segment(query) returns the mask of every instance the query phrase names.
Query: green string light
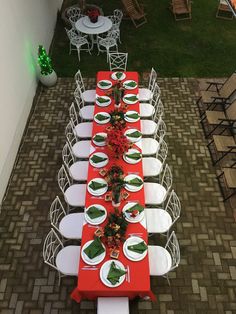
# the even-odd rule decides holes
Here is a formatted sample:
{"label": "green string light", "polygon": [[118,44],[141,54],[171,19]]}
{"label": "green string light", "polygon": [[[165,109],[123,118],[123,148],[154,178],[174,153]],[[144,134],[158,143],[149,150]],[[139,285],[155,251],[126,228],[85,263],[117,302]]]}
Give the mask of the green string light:
{"label": "green string light", "polygon": [[40,66],[41,70],[41,74],[43,75],[47,75],[53,73],[52,62],[50,58],[47,54],[45,48],[41,45],[39,45],[38,52],[38,62]]}

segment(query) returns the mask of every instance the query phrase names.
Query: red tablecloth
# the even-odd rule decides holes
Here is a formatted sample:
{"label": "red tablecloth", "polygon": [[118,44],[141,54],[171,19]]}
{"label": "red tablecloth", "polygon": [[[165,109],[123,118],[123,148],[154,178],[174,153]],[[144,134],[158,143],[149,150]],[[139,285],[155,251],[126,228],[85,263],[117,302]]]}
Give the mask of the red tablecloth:
{"label": "red tablecloth", "polygon": [[[101,267],[104,262],[110,259],[108,250],[105,258],[101,263],[97,265],[98,269],[92,270],[83,269],[86,264],[80,257],[80,261],[78,273],[78,281],[77,286],[72,293],[71,296],[75,301],[80,302],[82,298],[85,299],[95,299],[100,296],[127,296],[131,299],[137,297],[149,297],[155,301],[155,297],[150,289],[150,277],[148,255],[142,260],[134,262],[127,259],[124,254],[121,246],[118,260],[125,266],[129,265],[130,273],[130,282],[125,280],[120,286],[113,288],[105,286],[100,279],[99,273]],[[114,163],[121,165],[126,175],[127,174],[135,173],[142,177],[143,177],[142,161],[134,165],[126,163],[123,159],[118,160],[110,159],[106,167],[107,169]],[[114,210],[110,202],[106,202],[104,198],[93,196],[87,191],[85,206],[87,207],[93,204],[101,204],[106,208],[108,213]],[[147,243],[148,239],[148,235],[145,227],[140,223],[129,223],[126,234],[128,238],[130,234],[142,234],[142,237]],[[130,194],[127,200],[123,200],[119,208],[121,210],[126,203],[132,201],[137,201],[144,206],[145,205],[144,196],[144,188],[137,192],[129,192]],[[88,241],[93,239],[95,228],[92,226],[86,223],[83,228],[81,244],[81,248]],[[99,169],[89,165],[88,174],[88,182],[95,177],[101,177],[99,174]],[[97,82],[104,79],[109,80],[114,84],[117,82],[111,79],[111,72],[98,72],[97,77]],[[106,132],[106,127],[110,124],[100,125],[93,121],[93,135],[99,132]],[[108,107],[100,107],[96,105],[94,114],[102,111],[105,112],[109,112],[114,109],[114,100]],[[134,80],[138,82],[138,72],[125,72],[126,76],[125,80]],[[109,155],[109,151],[107,147],[97,147],[92,143],[96,152],[103,152]],[[140,121],[133,123],[127,123],[126,128],[135,128],[140,130]],[[134,110],[139,112],[139,101],[135,104],[129,105],[128,110]],[[106,91],[96,87],[96,93],[101,96],[105,95]],[[131,90],[126,90],[125,94],[129,93],[136,94],[138,93],[138,88]],[[103,226],[107,223],[107,218],[104,223],[100,225]]]}

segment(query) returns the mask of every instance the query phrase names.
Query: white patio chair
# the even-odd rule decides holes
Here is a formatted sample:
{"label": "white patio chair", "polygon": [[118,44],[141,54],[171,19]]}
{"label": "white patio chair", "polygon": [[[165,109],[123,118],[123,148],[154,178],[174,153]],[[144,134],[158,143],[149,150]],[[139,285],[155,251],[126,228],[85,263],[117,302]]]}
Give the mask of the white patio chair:
{"label": "white patio chair", "polygon": [[66,202],[69,206],[76,207],[84,207],[85,205],[86,188],[86,184],[72,184],[72,180],[69,177],[63,164],[62,166],[59,170],[58,175],[58,184],[64,196],[64,198]]}
{"label": "white patio chair", "polygon": [[168,165],[166,164],[164,171],[163,171],[160,179],[160,183],[148,182],[144,182],[144,186],[145,202],[146,205],[158,205],[162,204],[165,200],[170,189],[171,189],[172,183],[172,174],[170,169]]}
{"label": "white patio chair", "polygon": [[111,30],[105,38],[100,36],[97,36],[97,44],[98,50],[98,54],[99,56],[100,52],[106,52],[107,54],[107,62],[108,60],[108,55],[111,51],[115,52],[119,52],[118,51],[117,39],[119,38],[119,32],[115,31],[117,30]]}
{"label": "white patio chair", "polygon": [[163,139],[160,144],[160,146],[158,152],[157,152],[155,157],[145,157],[142,159],[143,167],[143,174],[144,178],[156,177],[162,172],[163,168],[168,152],[168,147],[165,141]]}
{"label": "white patio chair", "polygon": [[[89,52],[90,55],[91,53],[91,51],[89,43],[86,37],[81,35],[77,33],[75,29],[73,29],[73,28],[69,30],[65,28],[66,32],[70,42],[70,48],[69,53],[70,55],[72,50],[77,50],[78,54],[78,58],[80,62],[80,51],[85,51]],[[74,45],[77,48],[73,48]],[[81,48],[84,46],[86,46],[85,48]]]}
{"label": "white patio chair", "polygon": [[156,84],[155,84],[152,97],[150,102],[148,103],[140,103],[140,117],[143,118],[152,118],[155,113],[155,111],[159,104],[160,106],[161,104],[163,108],[163,104],[162,103],[160,104],[161,100],[160,99],[160,89],[158,85]]}
{"label": "white patio chair", "polygon": [[121,10],[117,9],[116,8],[113,12],[114,16],[113,14],[114,17],[112,21],[112,26],[111,31],[115,30],[118,33],[119,43],[121,43],[120,34],[120,26],[123,16],[123,12]]}
{"label": "white patio chair", "polygon": [[66,143],[63,148],[62,151],[62,158],[67,171],[72,179],[72,180],[79,181],[87,181],[88,173],[88,168],[89,162],[87,161],[76,161],[76,159],[72,152],[70,147],[68,143]]}
{"label": "white patio chair", "polygon": [[162,116],[163,112],[162,111],[161,116],[157,116],[157,114],[154,115],[153,120],[152,120],[144,119],[146,120],[141,119],[141,132],[143,136],[153,136],[158,130],[159,125],[162,121]]}
{"label": "white patio chair", "polygon": [[160,234],[167,233],[167,236],[169,236],[169,232],[174,223],[175,223],[180,216],[181,209],[181,205],[178,197],[176,193],[172,190],[164,208],[145,208],[145,213],[147,225],[147,229],[148,233],[158,233]]}
{"label": "white patio chair", "polygon": [[91,138],[92,136],[92,122],[83,122],[79,123],[77,114],[73,105],[71,105],[69,109],[69,113],[71,121],[69,123],[71,122],[73,127],[73,129],[76,135],[79,139]]}
{"label": "white patio chair", "polygon": [[148,253],[149,261],[150,275],[153,276],[163,276],[163,277],[167,278],[169,284],[169,280],[168,276],[169,272],[173,270],[178,267],[180,260],[180,253],[179,244],[176,236],[174,231],[173,231],[168,239],[166,244],[164,248],[160,246],[148,246]]}
{"label": "white patio chair", "polygon": [[62,276],[78,276],[79,263],[80,259],[80,246],[74,245],[64,246],[62,241],[53,229],[47,234],[44,242],[43,251],[43,258],[45,263],[53,268],[58,271],[59,277],[59,286],[60,284],[60,280]]}
{"label": "white patio chair", "polygon": [[74,92],[74,95],[78,110],[80,116],[82,120],[88,120],[93,121],[94,116],[94,112],[95,106],[93,105],[84,105],[84,101],[82,97],[82,93],[79,87],[78,85]]}
{"label": "white patio chair", "polygon": [[78,7],[73,7],[69,8],[66,12],[67,15],[70,23],[73,29],[74,28],[75,30],[75,24],[81,16],[81,9]]}
{"label": "white patio chair", "polygon": [[96,91],[95,89],[87,90],[85,89],[84,82],[82,77],[81,72],[82,71],[78,70],[75,75],[75,78],[74,76],[77,85],[80,89],[81,91],[82,99],[83,99],[85,103],[91,103],[95,102],[96,96]]}
{"label": "white patio chair", "polygon": [[128,55],[128,53],[124,53],[119,52],[115,53],[109,53],[108,55],[109,65],[110,71],[114,71],[118,70],[122,71],[126,71]]}
{"label": "white patio chair", "polygon": [[97,302],[97,314],[129,314],[129,301],[128,297],[98,297]]}
{"label": "white patio chair", "polygon": [[157,78],[157,72],[152,67],[150,74],[148,86],[148,88],[139,88],[139,101],[142,102],[147,102],[151,100],[153,95],[154,86],[155,86]]}
{"label": "white patio chair", "polygon": [[50,209],[50,219],[52,227],[58,231],[64,238],[71,239],[81,239],[82,237],[82,232],[84,221],[84,213],[75,213],[67,214],[58,196],[57,196],[52,203]]}
{"label": "white patio chair", "polygon": [[72,123],[71,122],[66,126],[65,133],[67,142],[69,145],[75,157],[82,159],[86,159],[89,158],[90,153],[94,152],[95,149],[94,148],[91,144],[91,140],[83,140],[79,141],[73,129]]}

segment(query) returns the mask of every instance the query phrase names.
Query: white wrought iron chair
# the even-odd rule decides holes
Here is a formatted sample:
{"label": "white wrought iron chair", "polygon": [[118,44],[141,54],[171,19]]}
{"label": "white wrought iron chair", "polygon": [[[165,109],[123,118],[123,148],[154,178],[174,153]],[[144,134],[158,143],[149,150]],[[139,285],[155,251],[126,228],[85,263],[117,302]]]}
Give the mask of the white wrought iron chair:
{"label": "white wrought iron chair", "polygon": [[168,152],[168,148],[167,144],[163,139],[160,144],[160,146],[158,152],[157,152],[155,157],[145,157],[142,159],[143,167],[143,173],[144,179],[152,177],[157,177],[162,172]]}
{"label": "white wrought iron chair", "polygon": [[153,95],[153,91],[156,83],[157,77],[157,72],[152,67],[150,74],[148,86],[148,88],[139,88],[139,101],[142,102],[147,102],[151,100]]}
{"label": "white wrought iron chair", "polygon": [[88,173],[88,168],[89,162],[80,160],[81,161],[76,161],[76,159],[72,152],[70,147],[68,143],[66,143],[63,148],[62,151],[62,158],[67,171],[72,179],[72,180],[79,181],[87,181]]}
{"label": "white wrought iron chair", "polygon": [[[72,28],[69,30],[65,28],[66,32],[70,42],[70,48],[69,53],[70,55],[72,50],[77,50],[79,62],[80,60],[80,51],[85,51],[89,52],[90,55],[91,53],[91,49],[88,41],[86,37],[79,34],[78,34],[74,28]],[[77,48],[73,48],[74,45]],[[86,46],[85,48],[81,48],[84,46]]]}
{"label": "white wrought iron chair", "polygon": [[57,196],[52,203],[50,209],[50,219],[52,227],[60,233],[64,238],[71,239],[81,239],[82,237],[82,232],[84,221],[84,213],[73,213],[67,214],[58,196]]}
{"label": "white wrought iron chair", "polygon": [[69,145],[75,157],[83,159],[85,159],[89,158],[90,153],[93,153],[95,149],[93,147],[91,144],[91,140],[81,140],[79,141],[73,129],[72,123],[68,123],[65,130],[65,134],[67,142]]}
{"label": "white wrought iron chair", "polygon": [[98,297],[97,302],[97,314],[129,314],[129,301],[128,297]]}
{"label": "white wrought iron chair", "polygon": [[100,52],[106,52],[107,54],[107,62],[108,60],[108,55],[111,51],[118,52],[118,49],[117,40],[119,37],[119,32],[116,30],[111,30],[105,38],[100,36],[97,36],[97,44],[98,50],[98,54],[99,56]]}
{"label": "white wrought iron chair", "polygon": [[66,12],[67,15],[70,23],[73,29],[74,28],[75,30],[75,24],[81,16],[81,9],[78,7],[70,7],[72,8],[68,8]]}
{"label": "white wrought iron chair", "polygon": [[160,246],[148,246],[148,253],[149,261],[150,275],[153,276],[161,276],[166,277],[170,285],[168,276],[169,272],[177,268],[180,262],[180,253],[179,244],[176,236],[174,231],[173,231],[168,239],[166,244],[164,248]]}
{"label": "white wrought iron chair", "polygon": [[154,84],[154,88],[153,90],[152,97],[149,103],[140,102],[140,117],[143,118],[152,118],[158,105],[161,105],[163,106],[162,103],[160,104],[161,100],[160,99],[161,92],[159,86],[156,84]]}
{"label": "white wrought iron chair", "polygon": [[95,106],[93,105],[86,105],[85,107],[84,102],[82,97],[82,93],[79,87],[78,85],[74,92],[74,95],[78,110],[80,116],[82,120],[88,120],[93,121],[94,113]]}
{"label": "white wrought iron chair", "polygon": [[108,55],[109,65],[110,71],[115,71],[117,70],[126,71],[128,55],[128,53],[124,53],[118,52],[116,53],[109,53]]}
{"label": "white wrought iron chair", "polygon": [[92,136],[92,122],[83,122],[79,123],[77,113],[76,113],[74,105],[72,104],[69,109],[70,122],[68,123],[72,123],[72,126],[76,135],[78,138],[79,139],[91,138]]}
{"label": "white wrought iron chair", "polygon": [[80,89],[81,90],[82,98],[83,99],[85,103],[94,103],[96,98],[96,91],[95,89],[87,90],[85,88],[84,82],[82,77],[81,72],[82,71],[78,70],[75,75],[75,78],[74,76],[77,85]]}
{"label": "white wrought iron chair", "polygon": [[166,164],[164,171],[163,171],[160,179],[160,183],[148,182],[144,182],[144,186],[145,202],[146,205],[158,205],[162,204],[165,200],[170,189],[171,189],[172,183],[172,173],[170,167]]}
{"label": "white wrought iron chair", "polygon": [[59,170],[58,175],[58,184],[64,196],[64,198],[66,202],[69,206],[76,207],[84,207],[85,205],[86,188],[86,184],[73,184],[71,179],[69,177],[63,164],[62,166]]}
{"label": "white wrought iron chair", "polygon": [[163,110],[160,115],[159,117],[156,112],[153,118],[153,120],[145,119],[146,120],[141,119],[141,132],[143,136],[153,136],[158,130],[159,124],[162,123],[162,118]]}
{"label": "white wrought iron chair", "polygon": [[164,208],[145,208],[145,213],[148,233],[156,233],[163,234],[167,233],[167,236],[169,236],[169,232],[174,223],[175,223],[180,216],[181,210],[181,204],[179,199],[177,195],[173,189],[171,192]]}
{"label": "white wrought iron chair", "polygon": [[78,276],[78,270],[80,258],[80,246],[74,245],[64,246],[62,241],[53,229],[47,234],[44,242],[43,251],[43,258],[45,263],[53,268],[58,271],[59,277],[59,286],[60,284],[60,280],[62,276]]}

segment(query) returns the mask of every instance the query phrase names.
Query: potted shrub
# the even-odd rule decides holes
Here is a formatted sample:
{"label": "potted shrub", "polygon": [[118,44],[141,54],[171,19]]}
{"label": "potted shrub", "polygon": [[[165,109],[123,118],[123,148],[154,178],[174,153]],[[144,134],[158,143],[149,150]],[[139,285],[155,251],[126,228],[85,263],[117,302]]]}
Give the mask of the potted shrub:
{"label": "potted shrub", "polygon": [[50,87],[56,84],[57,80],[57,76],[54,70],[53,71],[52,63],[50,58],[47,54],[45,48],[41,45],[39,45],[38,52],[38,62],[41,70],[40,71],[39,79],[42,84],[48,87]]}

